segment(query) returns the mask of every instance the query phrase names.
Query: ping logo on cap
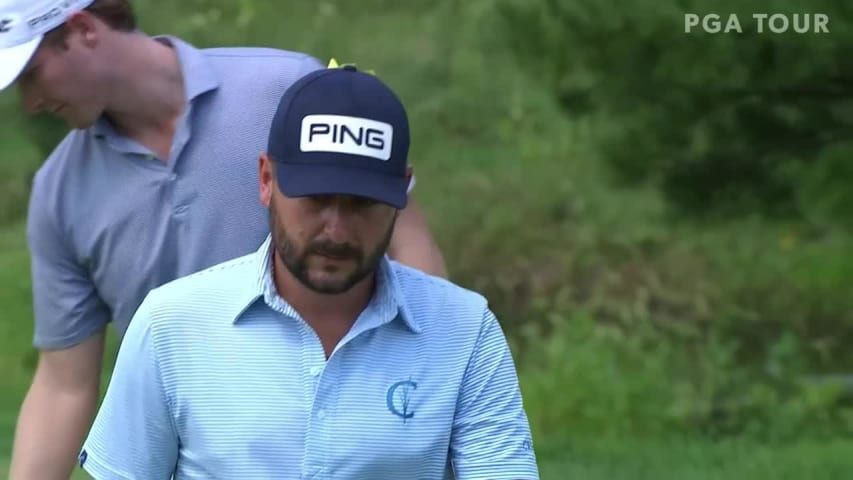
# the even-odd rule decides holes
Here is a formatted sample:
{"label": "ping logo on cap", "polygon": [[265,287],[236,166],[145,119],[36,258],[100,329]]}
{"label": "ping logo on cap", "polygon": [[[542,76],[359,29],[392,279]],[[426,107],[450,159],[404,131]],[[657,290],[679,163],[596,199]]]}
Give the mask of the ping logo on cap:
{"label": "ping logo on cap", "polygon": [[325,152],[350,154],[370,157],[385,161],[389,160],[393,137],[393,127],[389,124],[359,117],[317,114],[305,116],[302,121],[300,144],[300,150],[304,152]]}

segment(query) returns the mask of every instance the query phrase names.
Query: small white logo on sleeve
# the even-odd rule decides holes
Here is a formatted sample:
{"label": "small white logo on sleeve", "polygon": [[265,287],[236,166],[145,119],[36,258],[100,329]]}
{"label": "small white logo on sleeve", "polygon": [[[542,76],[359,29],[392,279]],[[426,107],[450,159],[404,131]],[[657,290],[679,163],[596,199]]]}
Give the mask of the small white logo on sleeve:
{"label": "small white logo on sleeve", "polygon": [[308,115],[303,118],[301,130],[300,150],[304,152],[327,152],[351,154],[370,157],[385,161],[390,158],[393,135],[393,128],[390,124],[358,117],[335,115]]}

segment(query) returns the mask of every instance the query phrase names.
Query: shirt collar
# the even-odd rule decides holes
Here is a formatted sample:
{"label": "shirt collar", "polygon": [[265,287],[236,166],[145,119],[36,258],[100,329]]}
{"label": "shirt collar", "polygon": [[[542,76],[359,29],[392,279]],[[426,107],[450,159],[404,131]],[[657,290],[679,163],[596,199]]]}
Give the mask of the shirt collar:
{"label": "shirt collar", "polygon": [[[201,50],[174,36],[168,35],[153,36],[152,38],[168,44],[175,50],[182,73],[186,95],[186,104],[188,108],[197,97],[207,92],[217,89],[220,85],[220,79],[208,60]],[[93,126],[93,131],[96,136],[116,137],[117,133],[109,121],[105,116],[101,116]]]}
{"label": "shirt collar", "polygon": [[[387,256],[383,256],[377,271],[377,281],[373,296],[353,327],[353,334],[398,320],[402,321],[413,333],[420,333],[421,329],[415,320],[405,302],[405,298],[391,262]],[[254,269],[255,274],[251,299],[247,298],[242,310],[230,320],[233,322],[239,321],[248,307],[261,298],[267,306],[291,318],[300,318],[299,314],[278,294],[273,279],[273,248],[271,235],[268,235],[262,245],[254,254]]]}

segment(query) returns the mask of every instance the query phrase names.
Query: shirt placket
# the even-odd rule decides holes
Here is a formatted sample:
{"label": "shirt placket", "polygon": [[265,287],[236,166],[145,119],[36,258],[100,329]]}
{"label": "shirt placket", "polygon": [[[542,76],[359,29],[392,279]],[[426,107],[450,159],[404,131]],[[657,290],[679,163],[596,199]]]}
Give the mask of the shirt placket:
{"label": "shirt placket", "polygon": [[326,361],[324,349],[319,339],[309,326],[300,320],[300,329],[302,340],[302,365],[304,386],[303,391],[305,396],[304,401],[308,408],[309,418],[307,424],[302,473],[302,478],[308,480],[324,480],[328,478],[328,470],[329,454],[331,446],[330,435],[337,390],[336,386],[337,382],[336,373]]}

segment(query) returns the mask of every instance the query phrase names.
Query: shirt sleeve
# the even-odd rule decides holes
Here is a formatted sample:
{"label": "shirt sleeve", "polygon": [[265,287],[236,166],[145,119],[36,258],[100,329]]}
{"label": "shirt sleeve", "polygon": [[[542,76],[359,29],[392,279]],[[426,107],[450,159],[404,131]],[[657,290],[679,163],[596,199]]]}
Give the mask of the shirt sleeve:
{"label": "shirt sleeve", "polygon": [[156,337],[152,331],[151,300],[150,294],[134,316],[120,346],[112,376],[103,401],[79,457],[80,466],[96,480],[169,480],[175,471],[179,450],[179,440],[160,369],[160,359],[157,354]]}
{"label": "shirt sleeve", "polygon": [[453,426],[450,453],[457,480],[491,479],[538,480],[539,475],[527,416],[523,406],[522,397],[514,363],[506,338],[494,314],[487,308],[479,337],[465,374]]}
{"label": "shirt sleeve", "polygon": [[35,323],[33,345],[41,349],[62,349],[71,347],[85,340],[100,330],[108,323],[110,316],[109,310],[97,293],[88,271],[77,259],[68,242],[67,236],[61,229],[58,218],[60,189],[55,188],[41,175],[36,175],[29,201],[27,228],[27,241],[30,254],[34,319]]}

